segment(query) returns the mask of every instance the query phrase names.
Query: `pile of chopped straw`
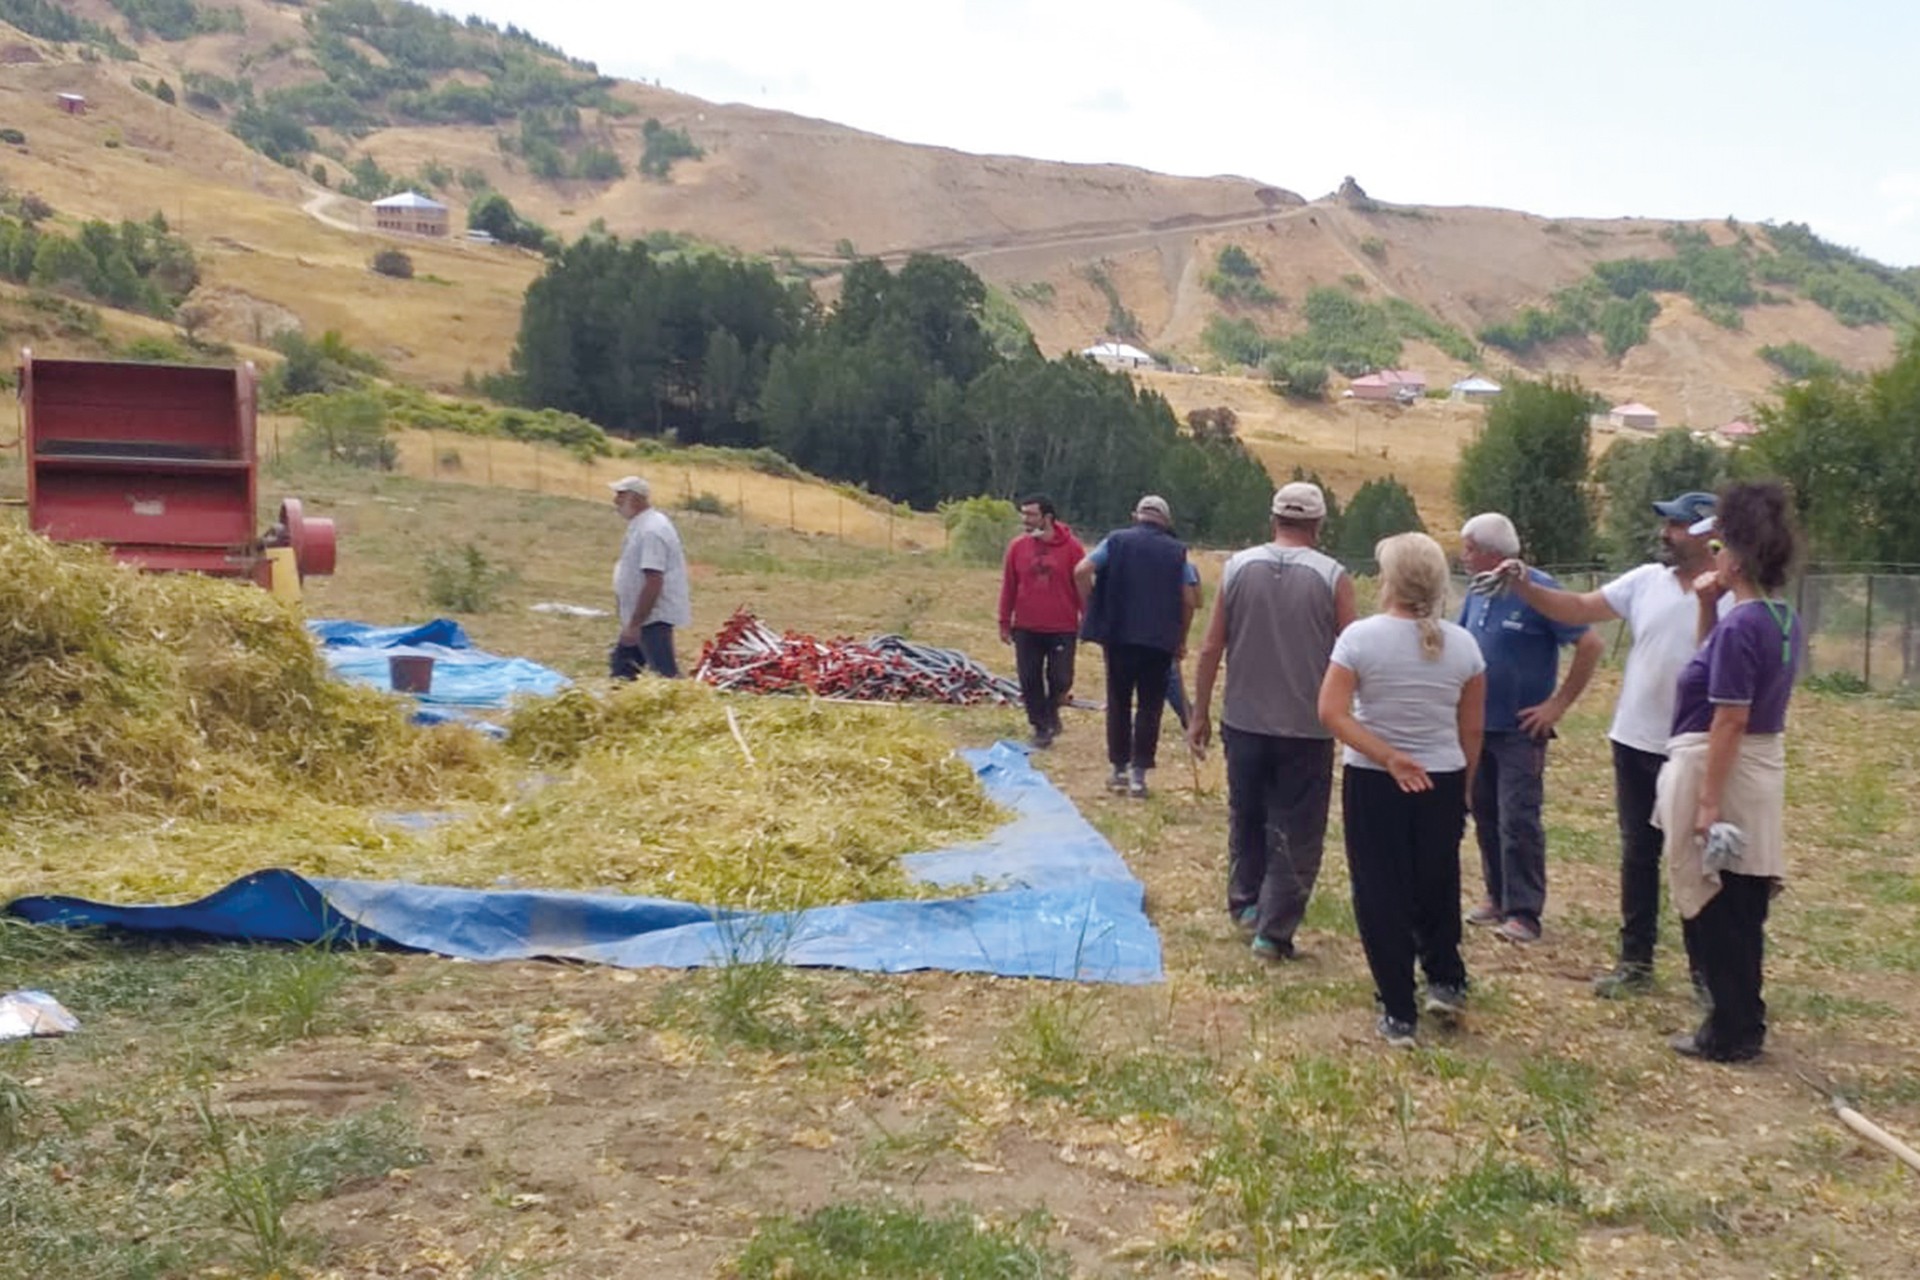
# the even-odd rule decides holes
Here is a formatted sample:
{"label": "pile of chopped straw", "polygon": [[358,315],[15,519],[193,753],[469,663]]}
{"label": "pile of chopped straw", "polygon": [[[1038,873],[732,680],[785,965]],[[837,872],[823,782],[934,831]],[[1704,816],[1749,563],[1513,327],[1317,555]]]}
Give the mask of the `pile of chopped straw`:
{"label": "pile of chopped straw", "polygon": [[511,874],[525,885],[598,887],[728,905],[783,908],[931,892],[906,881],[896,857],[984,835],[1000,817],[944,734],[911,713],[814,701],[730,698],[691,681],[641,680],[602,697],[577,688],[554,698],[523,704],[511,720],[508,750],[553,779],[498,815],[440,833],[444,877],[472,882],[487,871]]}
{"label": "pile of chopped straw", "polygon": [[[689,681],[643,680],[607,693],[578,689],[521,705],[504,752],[465,729],[411,727],[398,699],[333,680],[295,613],[258,588],[185,575],[141,575],[87,549],[57,546],[0,521],[0,898],[42,891],[124,900],[191,899],[267,865],[313,874],[491,887],[497,884],[622,891],[741,906],[792,907],[919,893],[898,870],[896,856],[984,834],[998,815],[932,720],[911,713],[795,700],[729,698]],[[391,823],[381,815],[427,809],[457,820],[425,831]],[[728,706],[755,762],[749,765],[727,717]]]}
{"label": "pile of chopped straw", "polygon": [[456,777],[470,779],[485,772],[484,748],[471,733],[424,732],[410,725],[394,700],[332,680],[297,615],[258,587],[188,575],[148,575],[120,565],[94,549],[54,544],[9,522],[0,522],[0,811],[18,817],[112,813],[233,817],[278,813],[293,793],[366,803],[438,797]]}

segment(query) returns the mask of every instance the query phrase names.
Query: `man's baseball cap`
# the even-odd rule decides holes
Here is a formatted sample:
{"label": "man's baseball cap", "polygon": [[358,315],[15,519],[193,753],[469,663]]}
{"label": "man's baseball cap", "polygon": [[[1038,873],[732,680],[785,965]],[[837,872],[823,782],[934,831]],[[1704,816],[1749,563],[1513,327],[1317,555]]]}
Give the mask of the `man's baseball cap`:
{"label": "man's baseball cap", "polygon": [[1718,501],[1714,494],[1698,491],[1689,491],[1665,502],[1657,501],[1652,504],[1654,511],[1668,520],[1684,522],[1690,526],[1714,514]]}
{"label": "man's baseball cap", "polygon": [[643,497],[650,497],[650,485],[645,479],[636,475],[629,475],[609,483],[610,490],[615,493],[633,493]]}
{"label": "man's baseball cap", "polygon": [[1165,499],[1158,495],[1148,494],[1138,501],[1134,510],[1135,516],[1150,515],[1156,517],[1162,524],[1171,525],[1170,507]]}
{"label": "man's baseball cap", "polygon": [[1312,483],[1295,481],[1287,484],[1277,490],[1271,503],[1271,515],[1278,517],[1303,520],[1316,520],[1326,518],[1326,507],[1324,494],[1320,487]]}

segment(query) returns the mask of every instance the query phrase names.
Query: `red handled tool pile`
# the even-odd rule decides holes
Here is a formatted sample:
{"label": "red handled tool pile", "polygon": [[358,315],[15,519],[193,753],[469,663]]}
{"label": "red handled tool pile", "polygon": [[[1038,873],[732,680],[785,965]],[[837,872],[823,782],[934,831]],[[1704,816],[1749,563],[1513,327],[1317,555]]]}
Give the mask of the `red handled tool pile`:
{"label": "red handled tool pile", "polygon": [[723,690],[762,693],[810,693],[818,696],[870,702],[932,702],[961,705],[1018,703],[1020,695],[1016,682],[993,674],[959,651],[915,644],[893,634],[862,641],[842,637],[823,641],[800,632],[776,633],[745,609],[736,612],[704,648],[695,678]]}

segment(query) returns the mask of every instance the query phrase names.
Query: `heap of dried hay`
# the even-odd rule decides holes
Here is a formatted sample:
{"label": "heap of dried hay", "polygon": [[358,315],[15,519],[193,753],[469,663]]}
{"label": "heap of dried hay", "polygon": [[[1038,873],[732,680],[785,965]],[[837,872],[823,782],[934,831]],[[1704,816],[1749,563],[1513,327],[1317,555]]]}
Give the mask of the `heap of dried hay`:
{"label": "heap of dried hay", "polygon": [[[641,680],[602,697],[577,689],[520,707],[510,725],[509,749],[535,769],[567,772],[496,817],[441,833],[439,878],[471,883],[493,870],[535,886],[596,886],[726,905],[785,908],[931,892],[906,880],[896,857],[983,835],[1000,817],[946,737],[924,719],[897,711],[811,701],[730,698],[691,681]],[[729,706],[754,759],[750,766],[727,723]]]}
{"label": "heap of dried hay", "polygon": [[268,593],[251,586],[186,575],[145,575],[120,565],[96,550],[56,544],[0,521],[0,809],[15,816],[107,813],[232,816],[277,814],[293,792],[338,801],[387,802],[433,798],[486,776],[485,746],[471,733],[424,732],[410,725],[394,700],[333,680],[297,616]]}
{"label": "heap of dried hay", "polygon": [[[0,522],[0,902],[18,893],[63,892],[116,900],[184,899],[208,893],[249,871],[274,864],[310,874],[491,887],[504,878],[528,886],[619,890],[733,905],[785,908],[920,893],[897,868],[896,856],[984,834],[998,815],[931,719],[898,711],[783,699],[731,700],[691,681],[643,680],[603,696],[580,688],[520,707],[506,753],[466,730],[411,727],[395,698],[333,680],[294,612],[256,588],[194,577],[138,574],[93,551],[56,545]],[[436,809],[463,820],[422,835],[374,818],[374,811]],[[757,761],[750,768],[727,723],[729,704]]]}

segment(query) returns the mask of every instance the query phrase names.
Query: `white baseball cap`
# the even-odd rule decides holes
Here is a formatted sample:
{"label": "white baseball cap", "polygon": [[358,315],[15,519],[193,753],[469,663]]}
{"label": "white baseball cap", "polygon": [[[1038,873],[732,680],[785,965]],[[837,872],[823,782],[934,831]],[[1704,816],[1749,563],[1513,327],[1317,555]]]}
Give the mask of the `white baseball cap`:
{"label": "white baseball cap", "polygon": [[650,486],[647,480],[636,475],[629,475],[609,483],[610,490],[615,493],[633,493],[643,497],[650,497]]}

